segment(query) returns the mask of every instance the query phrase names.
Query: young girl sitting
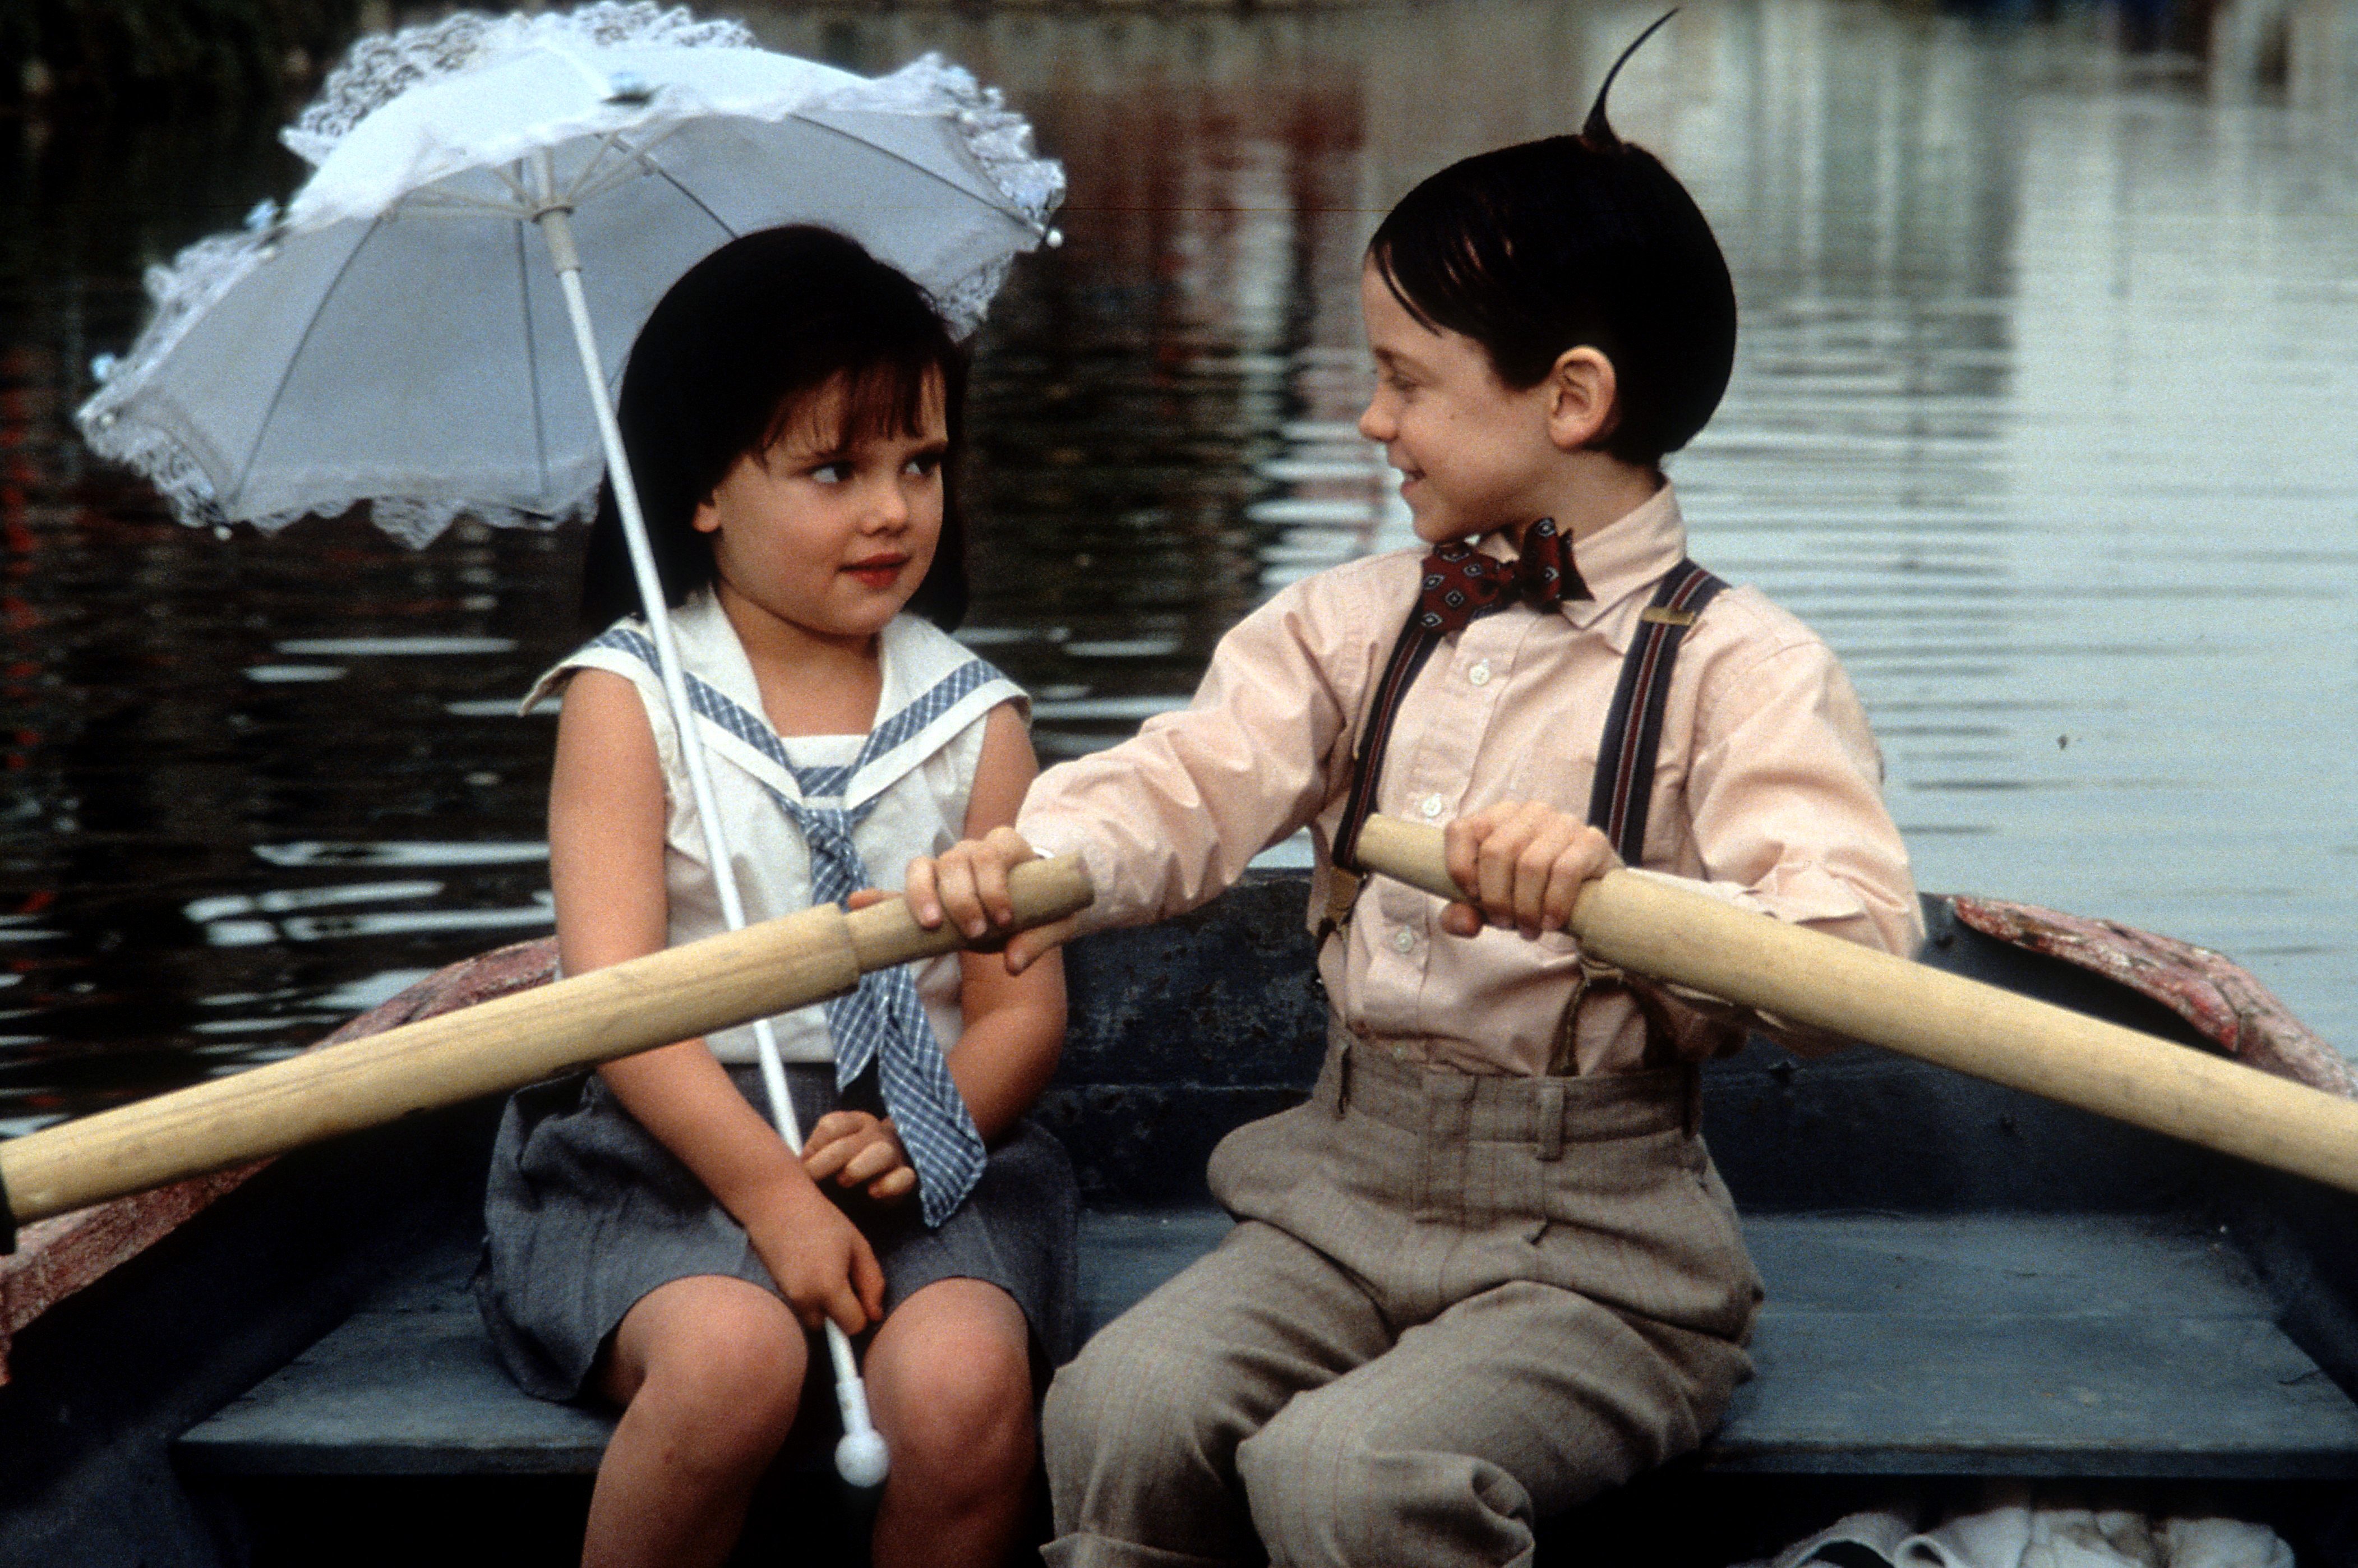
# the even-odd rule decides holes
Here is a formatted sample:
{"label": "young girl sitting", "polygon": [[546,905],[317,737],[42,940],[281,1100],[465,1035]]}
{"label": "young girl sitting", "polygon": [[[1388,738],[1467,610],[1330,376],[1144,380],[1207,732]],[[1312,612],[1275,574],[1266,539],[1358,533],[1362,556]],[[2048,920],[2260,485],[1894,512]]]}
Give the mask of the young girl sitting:
{"label": "young girl sitting", "polygon": [[[851,999],[774,1021],[806,1150],[797,1161],[769,1120],[750,1029],[676,1044],[517,1095],[503,1120],[486,1202],[490,1250],[477,1290],[499,1354],[527,1392],[622,1408],[590,1502],[584,1563],[688,1565],[723,1560],[816,1376],[810,1335],[830,1317],[850,1334],[875,1328],[864,1357],[870,1399],[893,1462],[874,1524],[878,1564],[999,1563],[1020,1529],[1035,1463],[1033,1368],[1060,1359],[1071,1333],[1074,1187],[1062,1149],[1021,1117],[1053,1071],[1065,1025],[1061,973],[1052,965],[1012,977],[997,959],[941,958],[919,968],[900,1008]],[[838,234],[804,227],[742,237],[697,265],[660,302],[633,347],[618,410],[737,864],[710,867],[608,492],[590,543],[584,611],[606,631],[545,676],[533,697],[563,685],[548,830],[561,964],[577,974],[720,930],[715,876],[734,875],[752,920],[864,888],[869,873],[1010,823],[1034,771],[1019,690],[946,636],[967,600],[952,470],[960,443],[963,358],[917,286]],[[892,1036],[838,1093],[838,1053],[881,1033]]]}
{"label": "young girl sitting", "polygon": [[[1358,427],[1387,449],[1421,538],[1434,547],[1356,561],[1291,586],[1226,636],[1190,708],[1149,722],[1133,741],[1043,774],[1012,827],[909,868],[918,916],[979,931],[1007,918],[1005,871],[1038,850],[1080,853],[1097,887],[1089,925],[1158,919],[1206,902],[1237,880],[1254,853],[1307,826],[1320,852],[1313,907],[1333,1017],[1329,1054],[1310,1104],[1233,1132],[1212,1155],[1211,1190],[1240,1221],[1221,1246],[1096,1336],[1049,1391],[1044,1434],[1060,1564],[1528,1564],[1534,1521],[1700,1444],[1748,1370],[1744,1346],[1761,1295],[1727,1195],[1697,1134],[1697,1063],[1742,1044],[1746,1022],[1585,963],[1563,925],[1583,881],[1627,860],[1779,918],[1902,953],[1921,936],[1904,849],[1879,798],[1879,758],[1856,697],[1824,643],[1753,589],[1723,586],[1685,558],[1685,525],[1659,463],[1704,426],[1729,378],[1736,318],[1729,275],[1702,212],[1658,160],[1612,135],[1600,99],[1584,132],[1472,157],[1425,180],[1379,227],[1362,275],[1363,315],[1379,380]],[[1445,827],[1458,903],[1346,872],[1367,806]],[[1051,950],[1071,923],[1010,941],[1010,971]]]}

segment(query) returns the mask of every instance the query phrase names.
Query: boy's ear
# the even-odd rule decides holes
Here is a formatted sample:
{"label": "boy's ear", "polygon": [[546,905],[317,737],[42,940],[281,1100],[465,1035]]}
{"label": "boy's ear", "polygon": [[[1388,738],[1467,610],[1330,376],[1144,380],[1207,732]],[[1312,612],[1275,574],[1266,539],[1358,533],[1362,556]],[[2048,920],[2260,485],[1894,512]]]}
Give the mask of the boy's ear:
{"label": "boy's ear", "polygon": [[698,503],[691,517],[691,525],[695,531],[705,533],[714,533],[719,530],[720,522],[714,496],[708,495]]}
{"label": "boy's ear", "polygon": [[1618,422],[1617,375],[1610,359],[1594,346],[1579,345],[1560,355],[1549,373],[1548,426],[1552,442],[1567,453],[1594,448],[1608,436]]}

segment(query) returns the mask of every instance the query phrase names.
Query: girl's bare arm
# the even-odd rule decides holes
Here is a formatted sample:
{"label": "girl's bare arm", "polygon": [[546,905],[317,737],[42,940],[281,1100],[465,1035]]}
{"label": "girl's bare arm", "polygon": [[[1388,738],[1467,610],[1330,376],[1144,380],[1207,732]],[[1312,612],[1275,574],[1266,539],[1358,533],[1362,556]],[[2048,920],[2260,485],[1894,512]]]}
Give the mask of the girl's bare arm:
{"label": "girl's bare arm", "polygon": [[[1030,1108],[1055,1072],[1065,1035],[1066,1011],[1061,954],[1051,948],[1017,975],[994,955],[961,953],[964,1034],[947,1063],[983,1138],[993,1140]],[[995,827],[1010,827],[1039,767],[1020,717],[1011,706],[1001,706],[990,715],[963,832],[968,839],[982,838]]]}
{"label": "girl's bare arm", "polygon": [[[625,1109],[687,1165],[748,1233],[790,1302],[809,1326],[828,1315],[853,1333],[882,1315],[882,1278],[868,1243],[817,1187],[775,1130],[741,1094],[702,1040],[690,1040],[609,1064],[599,1070]],[[667,944],[664,785],[654,738],[636,688],[621,676],[588,669],[572,678],[560,717],[549,808],[551,872],[563,972],[577,974],[658,950]]]}

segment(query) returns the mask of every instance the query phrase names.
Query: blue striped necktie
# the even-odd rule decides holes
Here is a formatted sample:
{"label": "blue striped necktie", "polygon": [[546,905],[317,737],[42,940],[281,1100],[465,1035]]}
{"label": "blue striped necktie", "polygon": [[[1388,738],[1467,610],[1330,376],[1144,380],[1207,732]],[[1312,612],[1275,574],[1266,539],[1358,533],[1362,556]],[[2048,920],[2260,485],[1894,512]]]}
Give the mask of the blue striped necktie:
{"label": "blue striped necktie", "polygon": [[[827,1002],[826,1018],[834,1041],[838,1086],[848,1086],[875,1063],[883,1101],[918,1177],[922,1213],[928,1227],[938,1227],[954,1211],[981,1176],[988,1157],[983,1141],[947,1069],[945,1056],[917,993],[909,965],[863,974],[857,990]],[[874,796],[855,810],[775,796],[798,827],[811,852],[813,901],[838,903],[872,883],[851,833],[882,798]]]}

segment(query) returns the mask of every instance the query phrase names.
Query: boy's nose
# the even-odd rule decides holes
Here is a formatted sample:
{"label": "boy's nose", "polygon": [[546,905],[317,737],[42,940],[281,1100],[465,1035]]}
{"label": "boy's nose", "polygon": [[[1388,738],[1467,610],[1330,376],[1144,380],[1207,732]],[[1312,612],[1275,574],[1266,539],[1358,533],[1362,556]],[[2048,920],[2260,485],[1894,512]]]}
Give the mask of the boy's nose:
{"label": "boy's nose", "polygon": [[1380,398],[1372,398],[1358,418],[1357,428],[1365,439],[1377,442],[1389,442],[1393,433],[1392,421],[1380,410]]}

